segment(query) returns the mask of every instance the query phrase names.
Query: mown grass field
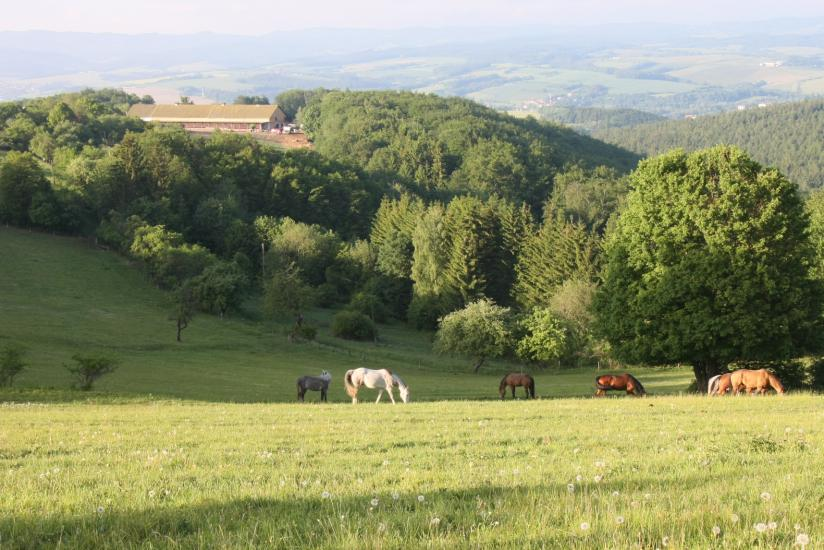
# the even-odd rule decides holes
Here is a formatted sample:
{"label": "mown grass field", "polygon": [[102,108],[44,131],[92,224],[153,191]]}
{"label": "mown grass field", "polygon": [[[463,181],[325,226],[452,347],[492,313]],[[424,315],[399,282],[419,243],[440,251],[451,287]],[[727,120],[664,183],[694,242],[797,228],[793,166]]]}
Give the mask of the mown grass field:
{"label": "mown grass field", "polygon": [[[279,324],[257,321],[251,304],[246,318],[197,317],[177,345],[165,294],[151,286],[135,267],[82,241],[2,228],[0,239],[0,346],[11,340],[27,346],[30,365],[11,390],[0,390],[0,548],[220,548],[224,547],[327,548],[509,547],[525,548],[794,548],[800,534],[810,538],[809,548],[820,548],[824,539],[824,407],[820,396],[800,394],[783,397],[713,399],[680,395],[691,378],[688,369],[634,369],[654,396],[647,398],[591,399],[593,370],[569,370],[536,372],[538,400],[496,401],[497,381],[513,364],[493,363],[485,374],[470,375],[468,361],[432,355],[428,336],[397,325],[382,326],[379,345],[343,342],[328,335],[329,312],[317,311],[310,318],[321,327],[317,344],[289,345]],[[355,366],[391,367],[411,385],[414,403],[404,405],[348,404],[340,382],[344,371]],[[77,351],[102,350],[120,358],[120,368],[89,394],[72,390],[62,365]],[[334,373],[329,404],[294,404],[294,377],[326,368]]]}

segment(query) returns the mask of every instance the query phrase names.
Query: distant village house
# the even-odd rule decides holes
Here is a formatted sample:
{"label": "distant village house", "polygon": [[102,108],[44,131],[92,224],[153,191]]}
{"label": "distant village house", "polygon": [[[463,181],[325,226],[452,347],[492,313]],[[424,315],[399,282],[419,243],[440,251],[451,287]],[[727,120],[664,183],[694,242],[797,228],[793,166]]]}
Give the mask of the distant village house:
{"label": "distant village house", "polygon": [[280,132],[286,123],[286,114],[276,105],[234,105],[218,104],[204,105],[182,104],[134,104],[129,110],[128,114],[148,122],[179,125],[188,130],[210,131],[216,129],[234,131],[257,132]]}

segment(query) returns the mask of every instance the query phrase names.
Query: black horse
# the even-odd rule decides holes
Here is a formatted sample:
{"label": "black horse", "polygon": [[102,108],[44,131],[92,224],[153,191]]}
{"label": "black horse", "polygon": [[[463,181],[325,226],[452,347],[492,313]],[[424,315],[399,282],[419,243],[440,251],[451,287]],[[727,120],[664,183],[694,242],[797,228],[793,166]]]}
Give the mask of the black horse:
{"label": "black horse", "polygon": [[326,402],[328,389],[331,379],[331,374],[324,370],[320,376],[302,376],[297,381],[297,395],[299,400],[303,403],[305,393],[309,390],[321,392],[320,400]]}

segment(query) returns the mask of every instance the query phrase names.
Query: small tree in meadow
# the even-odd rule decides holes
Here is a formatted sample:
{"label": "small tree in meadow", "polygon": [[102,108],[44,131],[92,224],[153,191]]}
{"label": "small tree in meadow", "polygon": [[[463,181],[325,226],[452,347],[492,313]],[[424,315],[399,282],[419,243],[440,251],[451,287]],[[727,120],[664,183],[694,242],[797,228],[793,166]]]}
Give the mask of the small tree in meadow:
{"label": "small tree in meadow", "polygon": [[523,360],[545,366],[558,361],[563,357],[567,350],[567,330],[562,321],[547,308],[536,308],[518,322],[518,328],[523,334],[515,346],[516,355]]}
{"label": "small tree in meadow", "polygon": [[7,344],[0,353],[0,386],[7,387],[11,386],[15,377],[25,369],[26,365],[23,359],[25,353],[22,347],[12,344]]}
{"label": "small tree in meadow", "polygon": [[477,373],[486,359],[503,356],[511,345],[512,336],[510,328],[510,308],[498,306],[490,299],[481,299],[468,305],[462,309],[451,313],[441,318],[434,346],[435,351],[439,353],[451,353],[474,358],[473,370]]}
{"label": "small tree in meadow", "polygon": [[97,379],[116,370],[117,366],[116,362],[113,358],[103,355],[90,353],[88,354],[75,354],[72,358],[76,365],[63,365],[74,378],[75,382],[74,386],[81,390],[86,391],[90,390]]}

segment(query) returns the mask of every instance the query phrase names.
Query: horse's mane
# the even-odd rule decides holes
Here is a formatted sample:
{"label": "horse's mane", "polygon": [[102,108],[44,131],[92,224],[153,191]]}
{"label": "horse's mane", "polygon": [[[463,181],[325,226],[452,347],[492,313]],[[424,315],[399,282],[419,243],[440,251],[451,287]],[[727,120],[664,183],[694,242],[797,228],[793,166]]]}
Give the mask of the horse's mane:
{"label": "horse's mane", "polygon": [[394,382],[399,386],[397,387],[406,387],[406,385],[400,377],[396,375],[391,373],[392,372],[387,369],[386,370],[390,373],[392,377]]}
{"label": "horse's mane", "polygon": [[779,393],[786,391],[783,385],[780,381],[776,375],[771,372],[767,371],[768,380],[770,384],[774,390]]}

